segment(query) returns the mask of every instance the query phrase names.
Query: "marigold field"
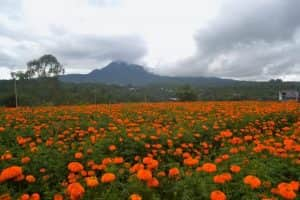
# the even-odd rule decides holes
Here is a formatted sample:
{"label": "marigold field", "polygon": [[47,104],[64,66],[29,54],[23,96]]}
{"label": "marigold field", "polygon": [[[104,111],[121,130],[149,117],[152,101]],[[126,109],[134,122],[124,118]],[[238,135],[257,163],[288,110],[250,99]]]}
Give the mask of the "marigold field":
{"label": "marigold field", "polygon": [[29,108],[0,108],[0,200],[18,199],[25,200],[52,199],[56,200],[69,199],[107,199],[111,200],[124,199],[128,200],[167,199],[173,200],[206,199],[210,200],[300,199],[299,185],[300,177],[300,104],[295,102],[266,102],[245,101],[241,102],[216,102],[170,103],[122,104],[106,105],[41,107]]}

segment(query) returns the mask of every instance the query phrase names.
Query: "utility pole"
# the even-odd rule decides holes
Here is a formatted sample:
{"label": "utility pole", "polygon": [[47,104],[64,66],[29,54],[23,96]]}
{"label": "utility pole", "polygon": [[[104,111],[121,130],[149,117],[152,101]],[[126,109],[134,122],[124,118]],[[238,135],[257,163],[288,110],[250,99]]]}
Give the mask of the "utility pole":
{"label": "utility pole", "polygon": [[15,76],[14,78],[14,86],[15,100],[15,106],[17,109],[18,105],[18,101],[17,88],[17,81]]}
{"label": "utility pole", "polygon": [[95,87],[94,92],[94,103],[96,106],[97,102],[97,97],[96,94],[97,96],[97,91]]}
{"label": "utility pole", "polygon": [[14,90],[15,102],[15,106],[17,109],[18,105],[18,101],[17,86],[17,81],[16,72],[11,72],[11,76],[13,80],[14,84]]}

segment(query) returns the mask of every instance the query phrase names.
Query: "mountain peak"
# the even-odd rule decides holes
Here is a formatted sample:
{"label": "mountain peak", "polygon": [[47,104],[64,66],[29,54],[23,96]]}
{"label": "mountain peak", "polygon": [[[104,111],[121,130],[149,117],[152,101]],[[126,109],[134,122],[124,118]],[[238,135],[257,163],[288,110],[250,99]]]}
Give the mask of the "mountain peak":
{"label": "mountain peak", "polygon": [[144,85],[154,81],[152,80],[157,79],[155,75],[145,70],[143,66],[132,64],[122,61],[113,61],[103,68],[94,70],[87,75],[87,76],[90,81],[97,82],[101,82],[114,84],[121,85],[126,85],[130,84],[135,85]]}
{"label": "mountain peak", "polygon": [[133,72],[131,71],[136,71],[148,73],[144,68],[143,66],[138,65],[134,64],[130,64],[124,61],[113,61],[110,63],[105,67],[100,70],[105,71],[109,71],[114,70],[112,71],[119,70],[123,71],[125,70],[129,71]]}

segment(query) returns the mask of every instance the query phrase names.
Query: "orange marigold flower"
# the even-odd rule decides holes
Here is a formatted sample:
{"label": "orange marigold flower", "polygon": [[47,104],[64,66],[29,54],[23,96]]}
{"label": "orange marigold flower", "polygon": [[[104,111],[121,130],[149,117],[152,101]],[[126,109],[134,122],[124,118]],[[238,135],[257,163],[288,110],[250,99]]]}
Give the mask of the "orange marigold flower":
{"label": "orange marigold flower", "polygon": [[296,199],[297,194],[293,191],[285,188],[281,188],[283,189],[279,190],[279,195],[283,197],[285,199],[291,200]]}
{"label": "orange marigold flower", "polygon": [[163,171],[161,171],[157,173],[157,175],[158,177],[162,177],[166,176],[166,173]]}
{"label": "orange marigold flower", "polygon": [[82,171],[84,168],[82,164],[78,162],[72,162],[68,164],[68,169],[72,172],[76,173]]}
{"label": "orange marigold flower", "polygon": [[88,172],[87,170],[87,175],[90,176],[95,176],[95,171],[91,170],[89,170]]}
{"label": "orange marigold flower", "polygon": [[13,156],[10,152],[5,153],[3,156],[0,157],[4,160],[11,160]]}
{"label": "orange marigold flower", "polygon": [[151,179],[147,181],[147,186],[150,187],[158,187],[159,185],[159,181],[155,178],[151,178]]}
{"label": "orange marigold flower", "polygon": [[33,193],[31,196],[30,200],[40,200],[40,195],[37,193]]}
{"label": "orange marigold flower", "polygon": [[102,160],[102,164],[105,165],[111,164],[113,161],[111,158],[105,158]]}
{"label": "orange marigold flower", "polygon": [[230,171],[234,173],[236,173],[240,172],[241,169],[240,166],[236,165],[231,165],[230,167]]}
{"label": "orange marigold flower", "polygon": [[86,151],[88,155],[91,155],[93,153],[93,149],[92,148],[88,148],[90,149],[86,149],[88,150]]}
{"label": "orange marigold flower", "polygon": [[132,173],[134,173],[140,170],[140,169],[144,169],[144,165],[140,163],[137,163],[135,164],[131,167],[129,171]]}
{"label": "orange marigold flower", "polygon": [[139,179],[143,181],[147,181],[151,179],[152,177],[152,172],[150,170],[146,169],[142,169],[138,170],[137,176],[138,178]]}
{"label": "orange marigold flower", "polygon": [[253,189],[259,188],[261,186],[261,182],[259,178],[255,176],[249,175],[245,177],[244,180],[243,180],[246,185],[251,185],[249,186]]}
{"label": "orange marigold flower", "polygon": [[40,170],[40,173],[45,173],[46,172],[46,168],[40,168],[39,172]]}
{"label": "orange marigold flower", "polygon": [[158,161],[153,159],[151,162],[151,164],[150,162],[147,166],[148,169],[156,169],[157,168],[159,164]]}
{"label": "orange marigold flower", "polygon": [[254,138],[250,135],[246,135],[245,137],[244,135],[244,140],[246,141],[250,141]]}
{"label": "orange marigold flower", "polygon": [[290,184],[291,186],[294,191],[298,191],[300,186],[300,183],[297,181],[291,181]]}
{"label": "orange marigold flower", "polygon": [[92,188],[98,186],[99,184],[97,177],[93,176],[91,177],[89,177],[85,178],[86,183],[88,187]]}
{"label": "orange marigold flower", "polygon": [[224,154],[221,156],[222,160],[227,160],[231,157],[227,154]]}
{"label": "orange marigold flower", "polygon": [[77,182],[73,182],[75,183],[71,183],[67,188],[67,191],[70,196],[71,200],[77,200],[83,197],[83,196],[85,192],[85,190],[81,184]]}
{"label": "orange marigold flower", "polygon": [[101,180],[102,183],[108,183],[113,182],[116,178],[115,174],[111,173],[106,173],[102,175]]}
{"label": "orange marigold flower", "polygon": [[53,198],[53,200],[63,200],[64,198],[62,194],[55,194]]}
{"label": "orange marigold flower", "polygon": [[82,159],[83,157],[83,153],[81,152],[76,152],[74,155],[75,159]]}
{"label": "orange marigold flower", "polygon": [[16,166],[13,166],[3,169],[0,175],[0,183],[10,179],[13,179],[21,175],[22,175],[22,167]]}
{"label": "orange marigold flower", "polygon": [[220,135],[223,137],[231,137],[232,136],[232,132],[229,130],[225,130],[227,131],[221,131]]}
{"label": "orange marigold flower", "polygon": [[199,161],[200,160],[196,159],[190,157],[185,159],[184,160],[184,165],[191,166],[197,165]]}
{"label": "orange marigold flower", "polygon": [[114,145],[110,145],[109,148],[110,151],[114,151],[118,148]]}
{"label": "orange marigold flower", "polygon": [[87,171],[83,170],[80,172],[81,176],[86,177],[88,175]]}
{"label": "orange marigold flower", "polygon": [[37,180],[36,179],[33,175],[27,175],[25,178],[25,180],[29,183],[33,183]]}
{"label": "orange marigold flower", "polygon": [[171,177],[175,177],[179,175],[180,173],[179,169],[175,167],[176,168],[173,168],[169,169],[169,171],[168,176]]}
{"label": "orange marigold flower", "polygon": [[212,191],[210,195],[210,199],[213,200],[226,200],[226,196],[223,192],[219,190],[214,190],[216,191]]}
{"label": "orange marigold flower", "polygon": [[217,168],[215,164],[211,163],[206,163],[202,165],[202,170],[209,173],[212,173],[217,171]]}
{"label": "orange marigold flower", "polygon": [[0,127],[0,133],[5,131],[5,128],[4,127]]}
{"label": "orange marigold flower", "polygon": [[124,161],[125,160],[121,157],[115,157],[113,160],[114,163],[117,164],[122,164]]}
{"label": "orange marigold flower", "polygon": [[276,189],[273,190],[274,193],[279,195],[285,199],[287,199],[291,200],[295,199],[297,195],[296,192],[299,189],[294,185],[295,183],[295,181],[290,182],[292,183],[284,183],[284,182],[279,184]]}
{"label": "orange marigold flower", "polygon": [[224,160],[221,158],[217,158],[213,161],[216,163],[217,163],[217,164],[222,162]]}
{"label": "orange marigold flower", "polygon": [[232,177],[230,173],[225,173],[218,175],[214,176],[213,180],[215,181],[213,182],[220,184],[224,184],[224,183],[229,181],[233,178]]}
{"label": "orange marigold flower", "polygon": [[130,195],[129,199],[132,200],[142,200],[142,197],[138,194],[133,194],[131,195]]}
{"label": "orange marigold flower", "polygon": [[151,157],[144,157],[143,159],[143,163],[148,165],[152,163],[151,162],[153,161],[153,158]]}
{"label": "orange marigold flower", "polygon": [[24,156],[21,160],[22,164],[26,164],[30,162],[31,158],[30,160],[30,157],[26,156],[25,158]]}
{"label": "orange marigold flower", "polygon": [[188,152],[184,152],[182,155],[183,158],[190,158],[191,156],[192,155]]}
{"label": "orange marigold flower", "polygon": [[22,194],[20,198],[20,200],[29,200],[30,199],[30,195],[28,194]]}

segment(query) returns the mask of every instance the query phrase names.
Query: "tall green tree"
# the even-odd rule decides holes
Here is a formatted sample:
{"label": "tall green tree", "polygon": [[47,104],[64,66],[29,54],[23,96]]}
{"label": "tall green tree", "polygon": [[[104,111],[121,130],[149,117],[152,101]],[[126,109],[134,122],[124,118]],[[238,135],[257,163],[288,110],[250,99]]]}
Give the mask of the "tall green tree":
{"label": "tall green tree", "polygon": [[65,70],[62,64],[58,61],[56,57],[50,54],[45,54],[47,55],[44,55],[38,59],[36,59],[32,60],[27,63],[27,70],[26,75],[30,78],[36,77],[40,78],[51,77],[55,77],[61,74],[64,74]]}

